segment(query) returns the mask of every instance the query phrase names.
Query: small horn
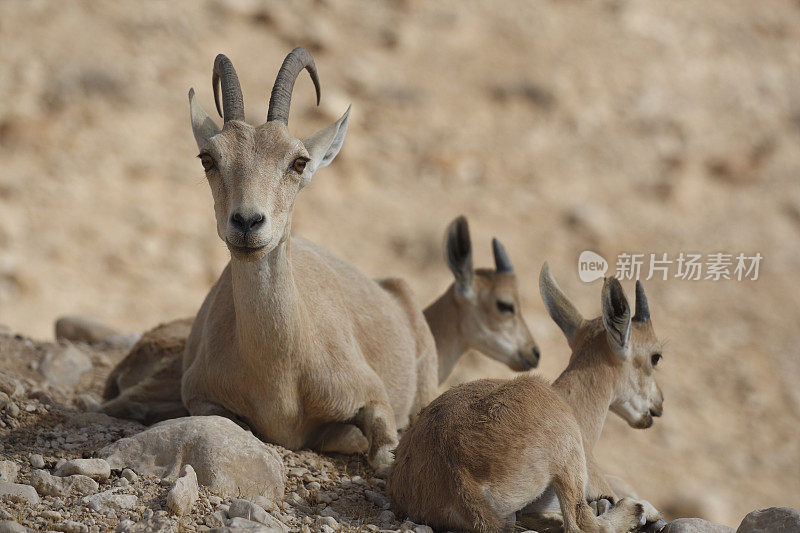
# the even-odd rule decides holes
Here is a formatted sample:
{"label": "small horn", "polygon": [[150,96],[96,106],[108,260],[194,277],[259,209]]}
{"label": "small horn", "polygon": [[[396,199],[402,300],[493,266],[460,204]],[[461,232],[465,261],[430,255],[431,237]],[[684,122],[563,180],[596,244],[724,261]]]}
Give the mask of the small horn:
{"label": "small horn", "polygon": [[[231,61],[223,54],[219,54],[215,59],[212,77],[212,86],[214,94],[216,107],[218,112],[225,122],[232,120],[244,120],[244,106],[242,92],[236,71]],[[220,107],[220,84],[222,95],[222,110]]]}
{"label": "small horn", "polygon": [[502,243],[497,238],[493,238],[492,243],[496,269],[498,272],[509,273],[513,273],[513,266],[507,253]]}
{"label": "small horn", "polygon": [[319,105],[321,93],[317,70],[313,59],[309,52],[302,47],[297,47],[287,55],[277,75],[271,94],[268,111],[267,121],[279,121],[287,125],[289,115],[293,86],[298,76],[303,69],[307,69],[315,86],[317,101],[317,105]]}
{"label": "small horn", "polygon": [[637,280],[635,290],[636,295],[635,296],[635,313],[632,320],[638,322],[646,322],[650,320],[650,313],[647,298],[641,281]]}

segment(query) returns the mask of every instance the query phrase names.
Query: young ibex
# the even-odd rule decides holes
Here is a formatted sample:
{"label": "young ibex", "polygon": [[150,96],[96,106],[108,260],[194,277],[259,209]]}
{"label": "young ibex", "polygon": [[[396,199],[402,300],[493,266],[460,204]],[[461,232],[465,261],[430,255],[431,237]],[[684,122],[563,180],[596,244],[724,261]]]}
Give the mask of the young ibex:
{"label": "young ibex", "polygon": [[[466,219],[462,216],[452,222],[446,231],[445,254],[455,280],[440,297],[423,311],[434,338],[438,355],[438,383],[444,382],[463,353],[471,347],[519,371],[537,367],[539,359],[539,351],[522,316],[517,280],[510,260],[503,246],[497,239],[492,240],[496,268],[473,270],[470,235]],[[149,424],[165,419],[185,415],[186,411],[181,401],[180,386],[182,373],[181,360],[192,319],[182,319],[159,326],[145,333],[128,355],[109,375],[104,396],[103,411],[113,416],[136,419]]]}
{"label": "young ibex", "polygon": [[527,370],[538,366],[540,352],[522,316],[517,279],[507,252],[498,239],[492,239],[495,269],[472,269],[472,246],[466,217],[460,216],[451,222],[446,233],[445,254],[448,265],[454,276],[455,280],[439,298],[425,309],[424,314],[435,339],[438,357],[438,382],[444,382],[464,352],[473,348],[517,371]]}
{"label": "young ibex", "polygon": [[[307,50],[298,47],[285,58],[272,91],[266,123],[253,127],[245,122],[241,89],[232,63],[223,54],[216,57],[212,81],[217,107],[225,122],[220,130],[196,102],[193,89],[189,94],[192,128],[214,199],[218,235],[230,250],[232,259],[206,298],[194,322],[183,357],[182,401],[192,415],[221,415],[243,420],[259,438],[292,449],[305,448],[348,453],[362,450],[368,441],[368,461],[380,474],[390,465],[398,430],[437,394],[435,341],[407,284],[397,278],[374,282],[352,266],[314,243],[290,236],[293,206],[297,193],[311,181],[313,173],[331,163],[343,144],[350,110],[330,126],[301,141],[291,136],[287,128],[293,84],[302,70],[308,70],[315,85],[319,102],[320,88],[315,64]],[[219,84],[224,112],[219,109]]]}
{"label": "young ibex", "polygon": [[558,498],[566,532],[622,532],[659,518],[658,513],[646,502],[626,498],[597,518],[586,500],[616,499],[588,453],[599,437],[609,407],[634,427],[647,428],[660,413],[663,398],[652,374],[662,354],[653,329],[642,284],[637,282],[636,295],[637,308],[634,317],[619,283],[614,277],[605,280],[602,292],[602,317],[585,321],[556,284],[545,263],[540,278],[540,290],[549,313],[563,331],[573,351],[568,367],[552,386],[535,376],[524,376],[511,380],[481,380],[454,387],[432,402],[403,434],[386,489],[395,508],[415,521],[425,523],[437,529],[498,532],[512,525],[516,513],[535,501],[538,505],[552,491]]}

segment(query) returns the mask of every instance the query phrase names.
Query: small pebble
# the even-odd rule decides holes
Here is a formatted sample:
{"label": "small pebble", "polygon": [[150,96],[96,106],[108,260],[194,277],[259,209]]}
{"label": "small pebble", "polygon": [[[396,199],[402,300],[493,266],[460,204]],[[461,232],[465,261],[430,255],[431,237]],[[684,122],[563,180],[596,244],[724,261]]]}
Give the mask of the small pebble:
{"label": "small pebble", "polygon": [[30,464],[32,468],[36,469],[40,469],[44,468],[45,464],[43,457],[39,454],[32,454],[29,459]]}
{"label": "small pebble", "polygon": [[62,516],[59,512],[51,510],[46,510],[41,513],[41,517],[42,517],[48,520],[52,520],[54,521],[61,520]]}

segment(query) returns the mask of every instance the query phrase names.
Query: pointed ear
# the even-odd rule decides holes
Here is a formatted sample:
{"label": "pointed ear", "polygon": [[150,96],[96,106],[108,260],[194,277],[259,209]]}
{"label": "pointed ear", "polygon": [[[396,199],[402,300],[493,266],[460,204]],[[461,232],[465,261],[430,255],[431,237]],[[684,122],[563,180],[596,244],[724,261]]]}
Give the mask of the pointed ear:
{"label": "pointed ear", "polygon": [[466,298],[471,298],[473,294],[473,285],[474,273],[472,263],[471,242],[467,220],[464,216],[459,216],[451,222],[446,232],[445,254],[448,265],[455,278],[455,286],[457,293]]}
{"label": "pointed ear", "polygon": [[219,133],[220,129],[216,124],[205,112],[196,99],[194,89],[191,88],[188,95],[190,104],[190,114],[192,127],[194,135],[198,148],[202,149],[210,137]]}
{"label": "pointed ear", "polygon": [[330,164],[339,152],[342,146],[347,131],[349,119],[350,108],[349,106],[345,113],[333,124],[303,140],[303,143],[311,156],[312,170],[312,174],[317,170]]}
{"label": "pointed ear", "polygon": [[603,323],[605,327],[609,344],[613,352],[625,360],[630,354],[631,318],[631,311],[626,297],[619,282],[615,277],[605,279],[601,298]]}
{"label": "pointed ear", "polygon": [[541,295],[546,308],[550,316],[556,323],[564,334],[571,348],[575,337],[583,322],[583,317],[560,288],[550,272],[549,266],[546,261],[541,270],[539,278],[539,286]]}

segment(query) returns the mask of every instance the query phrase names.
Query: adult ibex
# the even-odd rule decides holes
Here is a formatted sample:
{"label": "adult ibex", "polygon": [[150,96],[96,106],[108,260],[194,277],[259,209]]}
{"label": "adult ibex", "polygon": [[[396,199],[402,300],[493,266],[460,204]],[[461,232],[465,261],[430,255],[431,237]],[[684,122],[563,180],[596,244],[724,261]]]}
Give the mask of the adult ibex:
{"label": "adult ibex", "polygon": [[434,528],[491,532],[510,528],[516,513],[531,504],[547,507],[550,493],[558,497],[566,532],[626,532],[639,525],[661,518],[649,503],[625,498],[598,518],[587,501],[616,498],[591,457],[591,449],[599,437],[609,407],[633,427],[646,428],[661,414],[663,398],[654,378],[655,367],[661,357],[661,348],[653,329],[644,290],[638,281],[636,289],[636,312],[633,316],[619,282],[614,277],[605,280],[602,292],[602,317],[585,321],[551,277],[546,263],[540,277],[540,290],[549,313],[563,331],[573,351],[568,367],[551,386],[538,377],[525,376],[510,380],[481,380],[454,387],[432,402],[402,436],[386,489],[397,511]]}
{"label": "adult ibex", "polygon": [[[214,200],[218,235],[231,251],[231,260],[205,300],[193,324],[183,358],[182,401],[192,415],[220,415],[241,419],[262,439],[292,449],[309,448],[346,453],[363,450],[366,436],[369,462],[378,472],[386,471],[397,443],[397,428],[402,426],[436,395],[436,355],[434,341],[421,310],[406,283],[393,278],[377,282],[316,244],[290,236],[292,212],[296,195],[319,169],[331,163],[341,148],[348,125],[349,109],[335,123],[303,140],[291,136],[287,128],[292,88],[299,73],[305,69],[311,74],[319,103],[320,87],[314,60],[304,48],[296,48],[284,60],[272,90],[266,123],[254,127],[245,122],[242,93],[234,67],[228,58],[220,54],[215,60],[212,82],[218,110],[225,120],[221,130],[198,105],[192,89],[189,94],[192,127]],[[218,96],[222,88],[222,110]]]}
{"label": "adult ibex", "polygon": [[[538,366],[540,352],[522,316],[517,278],[507,252],[498,239],[493,240],[495,269],[473,269],[471,240],[467,220],[462,216],[452,221],[446,232],[445,257],[456,280],[423,313],[434,337],[438,356],[438,383],[444,382],[463,353],[471,347],[519,371]],[[148,424],[167,418],[185,415],[186,411],[181,401],[180,386],[182,371],[181,359],[193,319],[181,319],[159,326],[145,333],[128,355],[108,376],[103,408],[106,413],[123,418],[133,418]]]}

